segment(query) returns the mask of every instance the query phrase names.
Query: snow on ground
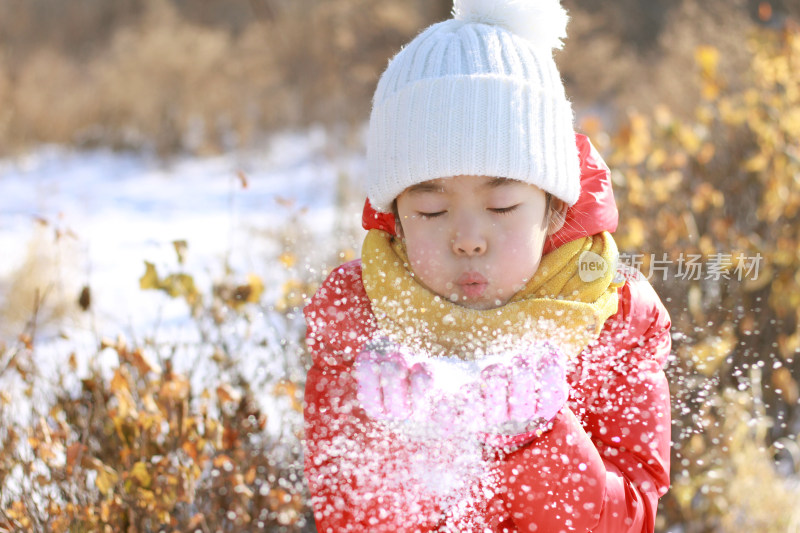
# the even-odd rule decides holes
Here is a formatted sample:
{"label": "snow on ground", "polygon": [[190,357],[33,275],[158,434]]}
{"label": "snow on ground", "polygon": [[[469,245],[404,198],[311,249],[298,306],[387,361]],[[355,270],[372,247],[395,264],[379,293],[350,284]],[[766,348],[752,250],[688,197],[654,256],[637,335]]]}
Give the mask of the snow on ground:
{"label": "snow on ground", "polygon": [[[234,271],[248,272],[263,267],[265,257],[277,256],[281,251],[274,239],[253,239],[254,232],[264,232],[286,225],[291,214],[307,208],[302,220],[311,226],[312,238],[322,239],[334,228],[337,178],[344,172],[358,188],[364,168],[360,154],[343,155],[336,160],[328,155],[332,142],[321,128],[301,134],[285,134],[272,138],[263,152],[242,152],[207,158],[179,158],[166,164],[148,155],[99,151],[77,153],[57,147],[46,147],[18,159],[0,160],[0,281],[9,276],[24,260],[27,243],[33,236],[40,218],[74,233],[83,258],[78,282],[91,284],[96,311],[108,327],[128,325],[145,326],[151,318],[151,295],[138,290],[138,279],[144,272],[144,260],[175,269],[173,240],[188,241],[187,271],[195,276],[205,271],[211,275],[228,260]],[[245,174],[248,186],[243,188],[238,172]],[[358,212],[349,214],[349,224],[358,219]],[[256,272],[268,278],[269,272]]]}
{"label": "snow on ground", "polygon": [[[263,149],[204,158],[178,157],[166,163],[148,154],[118,153],[105,150],[77,152],[59,147],[43,147],[25,156],[0,161],[0,307],[4,304],[12,277],[25,261],[29,243],[46,220],[48,230],[69,231],[73,251],[63,263],[65,285],[76,302],[81,287],[88,283],[92,292],[92,317],[57,325],[59,329],[48,331],[37,347],[38,356],[60,366],[74,349],[89,356],[97,352],[97,337],[121,334],[141,339],[157,330],[160,340],[177,343],[197,341],[197,330],[191,325],[186,305],[159,292],[139,290],[139,279],[145,271],[144,261],[155,263],[161,276],[179,269],[172,241],[185,240],[188,244],[185,268],[204,292],[223,275],[225,263],[242,276],[252,272],[264,278],[268,299],[274,296],[286,274],[286,269],[276,258],[284,251],[280,233],[297,218],[306,230],[299,232],[298,250],[317,250],[318,256],[305,258],[307,268],[320,268],[319,258],[335,249],[335,228],[356,228],[360,219],[359,209],[337,210],[337,190],[346,179],[353,199],[364,198],[361,189],[365,165],[362,151],[342,150],[336,139],[320,128],[301,133],[284,133],[270,138]],[[249,366],[258,367],[271,353],[251,352]],[[283,335],[282,327],[302,328],[302,317],[298,325],[274,324],[273,337]],[[265,328],[276,318],[260,313]],[[246,176],[246,188],[239,175]]]}

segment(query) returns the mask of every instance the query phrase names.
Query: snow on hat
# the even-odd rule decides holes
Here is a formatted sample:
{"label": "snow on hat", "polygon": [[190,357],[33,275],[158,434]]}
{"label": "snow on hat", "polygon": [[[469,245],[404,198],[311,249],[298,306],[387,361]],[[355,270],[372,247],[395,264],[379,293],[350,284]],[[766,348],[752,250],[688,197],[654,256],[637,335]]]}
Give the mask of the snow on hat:
{"label": "snow on hat", "polygon": [[561,47],[566,34],[568,16],[558,0],[454,0],[453,18],[430,26],[404,47],[390,62],[379,82],[374,96],[367,143],[368,172],[367,191],[370,202],[379,211],[388,212],[394,199],[407,187],[432,179],[462,175],[477,175],[509,178],[533,184],[571,205],[577,201],[580,190],[579,160],[573,129],[573,114],[553,58],[552,49]]}

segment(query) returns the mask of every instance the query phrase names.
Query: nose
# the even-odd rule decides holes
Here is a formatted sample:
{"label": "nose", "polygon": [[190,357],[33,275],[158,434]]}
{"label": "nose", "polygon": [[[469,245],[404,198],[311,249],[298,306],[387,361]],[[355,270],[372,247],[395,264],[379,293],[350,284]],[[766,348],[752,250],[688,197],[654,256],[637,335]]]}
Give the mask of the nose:
{"label": "nose", "polygon": [[456,255],[463,256],[476,256],[484,254],[487,248],[487,242],[478,229],[471,224],[467,224],[461,226],[456,232],[453,242],[453,251]]}

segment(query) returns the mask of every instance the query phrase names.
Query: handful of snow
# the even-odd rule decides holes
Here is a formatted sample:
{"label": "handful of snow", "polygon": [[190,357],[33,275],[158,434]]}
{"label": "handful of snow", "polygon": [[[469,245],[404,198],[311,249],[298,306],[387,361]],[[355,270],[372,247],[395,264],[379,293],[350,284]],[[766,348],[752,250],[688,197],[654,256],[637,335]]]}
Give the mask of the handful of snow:
{"label": "handful of snow", "polygon": [[354,371],[358,386],[358,397],[364,410],[371,418],[392,425],[407,434],[425,437],[446,437],[468,434],[486,434],[515,435],[533,431],[550,421],[566,402],[567,392],[563,353],[551,343],[541,343],[526,347],[524,351],[481,357],[471,361],[412,353],[385,341],[368,344],[356,358]]}

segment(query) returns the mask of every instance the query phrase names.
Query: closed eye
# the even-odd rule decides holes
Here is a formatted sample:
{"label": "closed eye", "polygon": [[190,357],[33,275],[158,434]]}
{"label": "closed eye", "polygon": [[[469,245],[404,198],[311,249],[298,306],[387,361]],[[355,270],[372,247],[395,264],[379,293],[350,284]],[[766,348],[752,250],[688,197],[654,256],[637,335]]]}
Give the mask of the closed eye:
{"label": "closed eye", "polygon": [[512,212],[517,209],[520,205],[521,204],[518,204],[507,207],[501,208],[489,208],[489,211],[499,214],[508,214]]}
{"label": "closed eye", "polygon": [[448,211],[441,211],[437,212],[418,212],[418,215],[424,219],[431,219],[439,217],[445,214]]}

